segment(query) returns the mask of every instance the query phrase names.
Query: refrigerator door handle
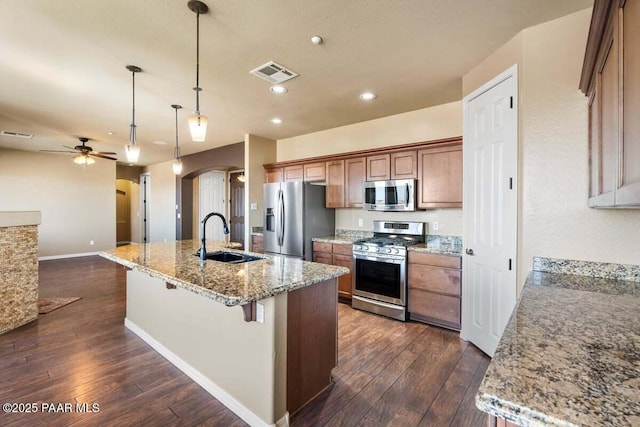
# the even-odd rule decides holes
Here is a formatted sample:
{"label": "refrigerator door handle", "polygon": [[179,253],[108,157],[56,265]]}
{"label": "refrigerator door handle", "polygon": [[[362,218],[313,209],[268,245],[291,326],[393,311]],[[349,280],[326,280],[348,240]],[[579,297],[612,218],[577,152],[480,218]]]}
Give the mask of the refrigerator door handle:
{"label": "refrigerator door handle", "polygon": [[284,193],[281,189],[280,196],[280,207],[279,205],[280,213],[280,236],[279,244],[281,247],[284,243],[285,225],[285,214],[284,197]]}

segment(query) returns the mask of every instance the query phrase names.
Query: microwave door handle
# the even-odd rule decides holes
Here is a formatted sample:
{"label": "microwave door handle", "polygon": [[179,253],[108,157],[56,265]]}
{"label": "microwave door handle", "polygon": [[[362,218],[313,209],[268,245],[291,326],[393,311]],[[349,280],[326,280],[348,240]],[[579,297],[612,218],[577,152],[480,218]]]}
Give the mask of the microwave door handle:
{"label": "microwave door handle", "polygon": [[408,208],[409,204],[409,183],[405,184],[406,192],[405,204],[405,208]]}

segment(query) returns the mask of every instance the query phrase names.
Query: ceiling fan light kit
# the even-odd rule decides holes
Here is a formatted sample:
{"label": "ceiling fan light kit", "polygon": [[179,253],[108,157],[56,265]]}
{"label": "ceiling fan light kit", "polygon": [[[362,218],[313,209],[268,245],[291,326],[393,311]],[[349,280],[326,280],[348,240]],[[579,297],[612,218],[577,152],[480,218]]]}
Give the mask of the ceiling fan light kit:
{"label": "ceiling fan light kit", "polygon": [[191,135],[192,141],[197,142],[204,142],[206,137],[208,118],[200,113],[199,104],[199,92],[202,90],[199,86],[199,16],[208,12],[208,6],[202,2],[197,0],[190,0],[187,5],[190,10],[196,14],[197,18],[197,29],[196,52],[196,85],[193,89],[196,93],[196,109],[193,114],[188,117],[188,121]]}
{"label": "ceiling fan light kit", "polygon": [[125,152],[127,159],[128,163],[135,163],[139,160],[140,148],[136,144],[136,136],[135,113],[135,74],[142,71],[141,68],[134,65],[127,65],[126,67],[132,74],[132,122],[130,126],[130,134],[129,143],[125,147]]}
{"label": "ceiling fan light kit", "polygon": [[73,159],[74,163],[80,165],[90,165],[95,163],[95,160],[88,155],[82,154],[77,154]]}
{"label": "ceiling fan light kit", "polygon": [[178,133],[178,110],[182,108],[182,106],[176,104],[170,105],[175,111],[175,125],[176,133],[175,137],[176,139],[176,144],[174,154],[174,160],[172,163],[172,170],[175,175],[181,175],[183,168],[183,163],[181,159],[179,146]]}

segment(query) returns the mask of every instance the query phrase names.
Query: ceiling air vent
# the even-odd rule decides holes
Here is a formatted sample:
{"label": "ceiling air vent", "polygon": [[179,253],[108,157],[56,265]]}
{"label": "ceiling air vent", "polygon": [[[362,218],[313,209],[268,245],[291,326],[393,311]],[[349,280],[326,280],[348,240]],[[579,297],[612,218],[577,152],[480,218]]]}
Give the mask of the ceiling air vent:
{"label": "ceiling air vent", "polygon": [[282,83],[295,77],[299,75],[298,74],[272,61],[267,63],[250,71],[250,73],[271,83],[276,84]]}
{"label": "ceiling air vent", "polygon": [[27,139],[31,139],[33,136],[33,134],[17,132],[9,131],[0,131],[0,136],[7,136],[11,137]]}

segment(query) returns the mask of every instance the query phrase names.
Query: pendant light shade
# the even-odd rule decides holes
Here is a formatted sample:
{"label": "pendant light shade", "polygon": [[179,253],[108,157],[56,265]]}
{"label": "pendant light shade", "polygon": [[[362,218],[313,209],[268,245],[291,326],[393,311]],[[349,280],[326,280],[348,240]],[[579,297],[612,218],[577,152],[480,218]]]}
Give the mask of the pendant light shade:
{"label": "pendant light shade", "polygon": [[172,170],[175,175],[181,175],[183,168],[183,163],[181,159],[179,146],[178,133],[178,110],[182,108],[182,106],[176,104],[170,105],[175,111],[175,127],[176,133],[175,138],[176,142],[174,154],[174,159],[172,163]]}
{"label": "pendant light shade", "polygon": [[130,127],[130,134],[129,143],[125,147],[125,152],[128,163],[135,163],[139,160],[140,148],[136,144],[136,136],[135,113],[135,74],[142,71],[139,67],[132,65],[127,65],[126,67],[132,74],[132,121]]}
{"label": "pendant light shade", "polygon": [[205,140],[207,130],[208,118],[200,113],[199,104],[199,92],[202,90],[199,86],[199,16],[208,12],[208,6],[202,2],[197,0],[190,0],[188,3],[188,7],[192,12],[196,13],[197,19],[196,58],[196,85],[193,89],[196,93],[196,108],[193,115],[189,116],[188,120],[192,141],[197,142],[204,142]]}
{"label": "pendant light shade", "polygon": [[189,116],[188,120],[192,141],[197,142],[204,142],[205,140],[207,129],[208,117],[196,113]]}

